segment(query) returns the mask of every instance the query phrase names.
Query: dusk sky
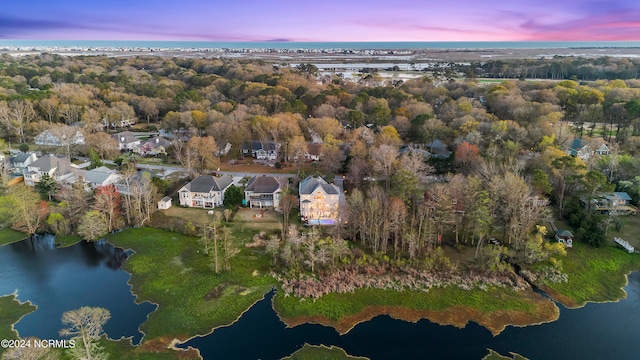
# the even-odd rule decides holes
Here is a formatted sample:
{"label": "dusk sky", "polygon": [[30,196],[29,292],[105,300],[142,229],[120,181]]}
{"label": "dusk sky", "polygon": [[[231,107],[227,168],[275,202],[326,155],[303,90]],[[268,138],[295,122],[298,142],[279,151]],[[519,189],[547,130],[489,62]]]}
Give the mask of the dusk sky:
{"label": "dusk sky", "polygon": [[23,0],[19,1],[5,1],[0,11],[0,39],[69,40],[183,40],[206,41],[487,41],[609,41],[640,40],[640,0],[596,1],[570,0],[499,0],[495,1],[459,0],[422,1],[416,0],[326,0],[322,1],[286,0],[102,0]]}

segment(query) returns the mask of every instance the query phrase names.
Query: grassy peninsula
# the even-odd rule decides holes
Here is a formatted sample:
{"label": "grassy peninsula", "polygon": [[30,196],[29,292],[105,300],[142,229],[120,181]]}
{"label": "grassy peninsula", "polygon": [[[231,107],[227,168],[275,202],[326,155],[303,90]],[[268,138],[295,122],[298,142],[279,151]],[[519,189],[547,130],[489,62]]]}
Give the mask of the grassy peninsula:
{"label": "grassy peninsula", "polygon": [[0,228],[0,246],[6,245],[12,243],[23,240],[27,237],[27,235],[21,232],[6,228]]}
{"label": "grassy peninsula", "polygon": [[317,346],[305,344],[302,348],[291,355],[282,359],[283,360],[364,360],[369,359],[364,357],[357,357],[348,355],[343,349],[333,346],[328,347],[323,345]]}
{"label": "grassy peninsula", "polygon": [[487,328],[494,334],[498,334],[508,325],[525,325],[552,321],[558,318],[559,310],[553,303],[532,292],[517,292],[502,288],[493,288],[486,291],[478,290],[466,290],[451,288],[435,288],[427,292],[382,290],[378,289],[359,289],[353,293],[341,294],[332,293],[315,300],[302,301],[293,297],[285,297],[279,292],[275,299],[273,306],[286,324],[293,326],[308,322],[315,322],[334,327],[341,333],[346,333],[354,326],[376,316],[386,314],[398,319],[414,322],[425,318],[437,323],[463,327],[470,321],[474,321]]}
{"label": "grassy peninsula", "polygon": [[[16,295],[8,295],[0,297],[0,339],[18,339],[18,334],[13,327],[21,318],[36,310],[37,307],[28,302],[21,302],[17,300]],[[4,348],[0,348],[0,358],[5,350]]]}
{"label": "grassy peninsula", "polygon": [[540,287],[545,291],[555,300],[570,308],[581,307],[587,302],[602,302],[618,300],[626,296],[623,288],[626,284],[626,275],[631,272],[640,269],[640,257],[636,254],[629,254],[623,250],[608,243],[603,247],[595,249],[581,243],[575,243],[563,261],[564,272],[568,275],[568,282],[556,283],[545,281],[540,281]]}
{"label": "grassy peninsula", "polygon": [[232,264],[232,271],[216,274],[210,269],[210,259],[202,253],[196,238],[150,228],[128,229],[108,238],[116,246],[134,250],[135,254],[129,258],[123,268],[132,274],[131,282],[138,301],[149,301],[160,305],[150,314],[149,319],[140,327],[144,334],[143,347],[166,348],[176,338],[183,341],[195,335],[211,333],[212,328],[229,324],[233,322],[254,303],[262,298],[274,284],[273,279],[265,275],[269,259],[254,255],[246,248]]}

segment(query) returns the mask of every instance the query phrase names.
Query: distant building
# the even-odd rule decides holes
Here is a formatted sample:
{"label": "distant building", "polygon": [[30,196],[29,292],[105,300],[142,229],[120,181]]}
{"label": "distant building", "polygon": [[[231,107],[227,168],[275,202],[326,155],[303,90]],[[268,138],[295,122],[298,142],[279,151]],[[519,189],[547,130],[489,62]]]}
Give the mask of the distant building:
{"label": "distant building", "polygon": [[232,147],[232,144],[228,142],[226,142],[225,146],[221,147],[220,145],[218,148],[218,152],[217,150],[216,156],[225,156],[228,154]]}
{"label": "distant building", "polygon": [[322,144],[316,143],[308,143],[307,146],[306,153],[303,155],[305,156],[305,160],[310,161],[319,161],[321,158],[322,154],[321,150],[322,148]]}
{"label": "distant building", "polygon": [[287,187],[288,181],[285,177],[263,176],[254,176],[247,184],[245,188],[245,200],[250,208],[256,207],[260,208],[267,207],[279,208],[283,189]]}
{"label": "distant building", "polygon": [[243,143],[242,152],[243,156],[251,156],[259,160],[267,160],[276,161],[278,152],[281,146],[281,144],[270,141],[266,142],[253,141]]}
{"label": "distant building", "polygon": [[37,160],[37,155],[33,152],[26,152],[28,153],[19,152],[19,153],[9,158],[8,169],[11,172],[17,175],[24,175],[28,171],[27,167],[32,163]]}
{"label": "distant building", "polygon": [[133,151],[138,153],[144,156],[149,155],[153,156],[162,154],[166,154],[167,149],[172,145],[170,141],[164,138],[159,136],[155,136],[150,138],[146,141],[140,145],[133,146]]}
{"label": "distant building", "polygon": [[604,143],[599,144],[590,144],[587,140],[582,138],[578,138],[573,140],[569,149],[568,154],[574,157],[577,157],[585,161],[589,160],[593,155],[598,155],[603,156],[609,154],[609,150],[608,146]]}
{"label": "distant building", "polygon": [[141,140],[136,137],[134,132],[126,131],[124,132],[120,132],[112,135],[112,138],[117,141],[120,150],[127,150],[131,151],[137,146],[141,145]]}
{"label": "distant building", "polygon": [[337,223],[339,218],[339,197],[340,193],[339,189],[336,185],[328,184],[323,178],[310,176],[300,182],[299,186],[300,208],[300,212],[302,219],[309,224],[316,225],[333,225]]}
{"label": "distant building", "polygon": [[[591,202],[591,209],[603,214],[614,215],[635,215],[639,210],[631,204],[631,197],[625,192],[614,192],[610,193],[601,194],[599,198],[593,199]],[[586,201],[582,198],[581,202],[584,207],[587,207]]]}
{"label": "distant building", "polygon": [[[63,140],[59,136],[52,133],[48,130],[45,130],[34,138],[35,145],[50,146],[54,146],[58,147],[63,146]],[[70,143],[72,145],[81,145],[85,144],[85,138],[83,134],[78,129]]]}
{"label": "distant building", "polygon": [[223,205],[224,199],[224,194],[228,188],[233,184],[233,177],[227,175],[219,177],[215,177],[210,175],[202,175],[195,178],[195,179],[184,186],[178,191],[179,195],[179,201],[180,205],[189,207],[212,208]]}

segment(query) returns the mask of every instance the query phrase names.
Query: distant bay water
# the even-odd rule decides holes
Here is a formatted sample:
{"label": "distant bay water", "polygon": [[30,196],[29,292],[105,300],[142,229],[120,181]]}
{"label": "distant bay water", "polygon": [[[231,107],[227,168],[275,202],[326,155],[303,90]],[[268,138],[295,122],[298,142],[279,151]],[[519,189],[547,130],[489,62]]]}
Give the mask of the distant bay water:
{"label": "distant bay water", "polygon": [[640,41],[600,41],[578,42],[529,42],[523,41],[501,42],[277,42],[217,42],[195,41],[117,41],[95,40],[14,40],[0,39],[0,47],[23,48],[43,47],[62,48],[128,48],[151,49],[280,49],[284,50],[305,49],[317,49],[386,50],[397,50],[406,49],[410,50],[429,49],[520,49],[601,48],[640,48]]}

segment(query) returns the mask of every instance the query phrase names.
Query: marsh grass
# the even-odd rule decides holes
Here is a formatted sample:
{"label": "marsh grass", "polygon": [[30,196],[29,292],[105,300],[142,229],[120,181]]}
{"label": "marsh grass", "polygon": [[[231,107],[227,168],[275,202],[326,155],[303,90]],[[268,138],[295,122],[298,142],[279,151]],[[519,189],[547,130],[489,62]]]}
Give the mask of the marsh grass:
{"label": "marsh grass", "polygon": [[303,347],[295,352],[291,355],[282,359],[283,360],[354,360],[366,360],[366,357],[358,357],[349,355],[341,348],[334,346],[330,346],[330,347],[322,345],[318,346],[307,344],[305,343]]}
{"label": "marsh grass", "polygon": [[[608,244],[598,248],[593,248],[579,242],[573,242],[573,249],[568,249],[568,254],[562,261],[563,272],[568,273],[568,281],[564,283],[543,282],[544,286],[568,298],[562,301],[566,306],[575,307],[584,305],[587,301],[600,302],[617,300],[626,297],[623,288],[626,283],[625,275],[632,271],[640,269],[640,254],[630,254],[619,248]],[[546,264],[538,264],[534,268],[542,267]]]}
{"label": "marsh grass", "polygon": [[[15,295],[6,295],[1,297],[0,298],[0,339],[18,339],[18,333],[12,329],[12,326],[20,320],[24,316],[36,310],[37,307],[27,302],[21,303],[17,300]],[[0,358],[2,358],[2,353],[6,350],[0,347]]]}
{"label": "marsh grass", "polygon": [[[151,228],[127,229],[108,238],[116,246],[133,249],[136,253],[130,257],[124,265],[124,269],[132,273],[133,292],[138,296],[138,301],[150,301],[160,305],[141,326],[141,330],[146,334],[145,339],[175,337],[183,340],[191,336],[208,333],[215,327],[230,324],[274,286],[274,280],[267,276],[253,276],[255,270],[264,275],[269,263],[268,258],[259,256],[247,256],[252,254],[248,249],[241,247],[240,259],[235,259],[231,261],[232,271],[216,274],[210,269],[211,258],[204,255],[196,238]],[[207,294],[221,284],[225,284],[221,296],[206,301]]]}

